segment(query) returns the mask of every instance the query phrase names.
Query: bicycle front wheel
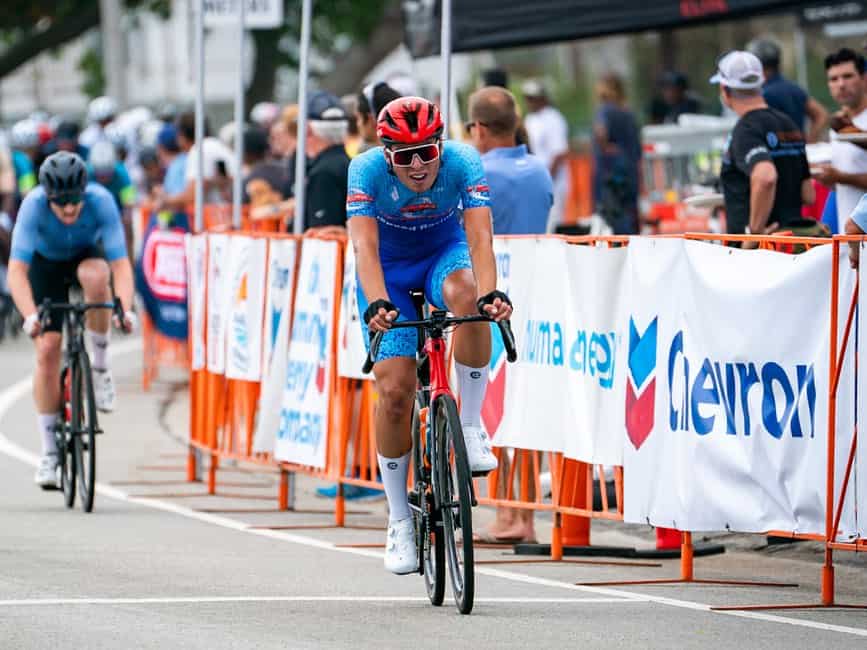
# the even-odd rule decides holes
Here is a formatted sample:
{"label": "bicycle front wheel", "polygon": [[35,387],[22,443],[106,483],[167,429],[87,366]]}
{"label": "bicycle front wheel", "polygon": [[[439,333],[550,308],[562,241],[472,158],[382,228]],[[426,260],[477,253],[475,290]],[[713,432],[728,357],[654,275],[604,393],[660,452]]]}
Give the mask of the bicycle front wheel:
{"label": "bicycle front wheel", "polygon": [[97,428],[96,409],[90,363],[87,354],[82,352],[76,365],[76,370],[73,374],[73,393],[72,410],[74,430],[78,433],[74,437],[75,461],[79,476],[79,491],[83,512],[92,512],[95,491],[96,457],[95,435]]}
{"label": "bicycle front wheel", "polygon": [[63,407],[61,415],[58,419],[56,427],[56,439],[61,480],[61,486],[64,496],[64,503],[69,509],[74,506],[76,491],[76,458],[74,448],[74,432],[76,428],[72,415],[73,389],[73,374],[74,368],[64,368],[61,374],[61,393],[63,400]]}
{"label": "bicycle front wheel", "polygon": [[452,590],[456,606],[460,613],[468,614],[472,611],[474,600],[474,560],[472,522],[472,480],[457,407],[452,396],[442,396],[436,400],[434,425],[436,430],[438,483],[439,498]]}
{"label": "bicycle front wheel", "polygon": [[435,507],[433,496],[430,487],[429,473],[426,468],[425,433],[421,428],[418,402],[414,409],[412,425],[413,459],[415,492],[419,511],[414,513],[421,565],[427,594],[432,605],[441,606],[443,602],[445,589],[445,559],[443,533],[441,514]]}

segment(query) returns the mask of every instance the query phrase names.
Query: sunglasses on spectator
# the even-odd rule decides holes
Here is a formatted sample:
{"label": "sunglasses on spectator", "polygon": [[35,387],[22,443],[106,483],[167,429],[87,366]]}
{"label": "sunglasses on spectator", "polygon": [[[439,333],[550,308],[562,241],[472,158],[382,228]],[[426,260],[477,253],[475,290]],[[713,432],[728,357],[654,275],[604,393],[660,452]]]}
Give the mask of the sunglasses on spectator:
{"label": "sunglasses on spectator", "polygon": [[48,200],[53,203],[61,207],[64,207],[68,205],[77,205],[83,201],[83,196],[79,194],[71,194],[67,195],[60,195],[52,197]]}
{"label": "sunglasses on spectator", "polygon": [[417,155],[423,164],[428,164],[439,158],[440,152],[438,143],[429,143],[421,145],[397,150],[387,149],[390,158],[393,165],[397,167],[411,167],[414,157]]}

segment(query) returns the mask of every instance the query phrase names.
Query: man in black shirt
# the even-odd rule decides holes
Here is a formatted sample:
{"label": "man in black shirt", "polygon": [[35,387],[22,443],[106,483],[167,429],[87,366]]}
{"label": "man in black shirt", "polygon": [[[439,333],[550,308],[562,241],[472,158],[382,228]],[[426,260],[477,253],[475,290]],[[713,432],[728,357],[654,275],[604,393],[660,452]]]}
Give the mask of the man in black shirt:
{"label": "man in black shirt", "polygon": [[323,90],[312,94],[308,102],[308,119],[306,147],[310,162],[307,175],[307,190],[304,220],[304,231],[310,228],[333,227],[345,228],[346,216],[347,177],[350,160],[344,146],[348,125],[348,118],[338,98]]}
{"label": "man in black shirt", "polygon": [[720,84],[721,101],[739,116],[723,155],[721,175],[726,211],[728,234],[743,234],[748,226],[751,234],[769,234],[778,230],[800,225],[802,204],[811,204],[814,199],[803,134],[790,118],[783,113],[768,107],[762,93],[764,79],[761,61],[750,52],[736,51],[728,54],[719,61],[717,74],[709,81]]}

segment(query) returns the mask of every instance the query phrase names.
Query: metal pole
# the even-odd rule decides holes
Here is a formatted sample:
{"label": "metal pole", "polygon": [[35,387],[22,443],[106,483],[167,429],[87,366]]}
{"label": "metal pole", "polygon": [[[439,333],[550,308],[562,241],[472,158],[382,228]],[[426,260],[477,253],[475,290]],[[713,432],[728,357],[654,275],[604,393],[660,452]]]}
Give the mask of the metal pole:
{"label": "metal pole", "polygon": [[115,99],[121,108],[126,108],[128,101],[124,70],[125,64],[125,57],[122,27],[121,23],[123,15],[119,0],[100,0],[100,26],[102,38],[102,61],[106,76],[106,93]]}
{"label": "metal pole", "polygon": [[237,230],[241,228],[242,169],[244,152],[243,135],[244,113],[244,49],[246,0],[240,0],[239,5],[238,42],[238,76],[234,109],[235,131],[235,154],[236,162],[233,180],[233,227]]}
{"label": "metal pole", "polygon": [[203,158],[204,116],[204,0],[196,0],[195,15],[195,57],[196,79],[195,112],[195,143],[197,167],[195,178],[195,215],[194,219],[196,232],[201,232],[203,228],[203,212],[204,190],[203,184],[204,164]]}
{"label": "metal pole", "polygon": [[313,0],[303,0],[302,7],[302,14],[299,71],[299,86],[298,101],[299,109],[297,146],[296,150],[295,213],[293,232],[299,235],[303,233],[304,227],[306,180],[306,143],[307,121],[307,92],[308,66]]}
{"label": "metal pole", "polygon": [[797,73],[798,84],[809,93],[808,86],[808,73],[807,60],[806,43],[803,28],[800,24],[797,24],[794,30],[794,41],[796,57]]}
{"label": "metal pole", "polygon": [[451,38],[452,4],[451,0],[442,0],[441,7],[441,58],[442,72],[440,102],[440,108],[444,125],[444,138],[448,140],[450,133],[451,93]]}

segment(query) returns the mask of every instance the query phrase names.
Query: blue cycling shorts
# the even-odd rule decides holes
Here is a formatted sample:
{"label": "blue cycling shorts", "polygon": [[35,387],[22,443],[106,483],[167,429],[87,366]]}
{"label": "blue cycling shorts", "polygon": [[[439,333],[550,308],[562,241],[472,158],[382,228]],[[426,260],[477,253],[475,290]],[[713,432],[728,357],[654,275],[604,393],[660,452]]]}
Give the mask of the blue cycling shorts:
{"label": "blue cycling shorts", "polygon": [[[398,320],[414,320],[416,316],[415,309],[409,292],[413,289],[424,288],[426,300],[438,309],[446,308],[442,290],[443,283],[450,274],[458,270],[472,268],[468,245],[465,240],[461,239],[449,243],[424,257],[407,260],[381,260],[387,291],[391,301],[400,311]],[[406,328],[387,332],[383,338],[376,361],[397,357],[415,357],[418,339],[417,330]],[[357,286],[357,301],[365,345],[369,346],[368,330],[363,317],[368,305],[359,280]]]}

